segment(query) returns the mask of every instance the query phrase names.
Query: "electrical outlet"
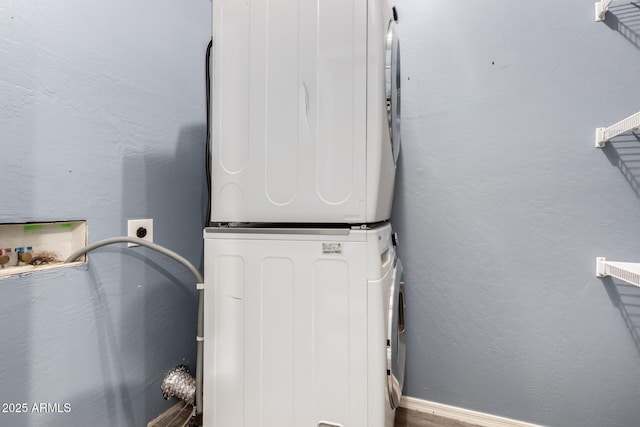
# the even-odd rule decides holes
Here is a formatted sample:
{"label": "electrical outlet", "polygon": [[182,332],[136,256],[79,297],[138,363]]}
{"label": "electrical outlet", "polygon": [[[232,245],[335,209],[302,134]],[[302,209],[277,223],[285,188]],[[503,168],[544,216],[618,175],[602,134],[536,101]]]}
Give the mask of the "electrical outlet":
{"label": "electrical outlet", "polygon": [[[137,219],[135,220],[128,220],[128,232],[127,236],[130,237],[140,238],[153,243],[153,219]],[[130,247],[139,245],[133,243],[129,243],[128,246]]]}

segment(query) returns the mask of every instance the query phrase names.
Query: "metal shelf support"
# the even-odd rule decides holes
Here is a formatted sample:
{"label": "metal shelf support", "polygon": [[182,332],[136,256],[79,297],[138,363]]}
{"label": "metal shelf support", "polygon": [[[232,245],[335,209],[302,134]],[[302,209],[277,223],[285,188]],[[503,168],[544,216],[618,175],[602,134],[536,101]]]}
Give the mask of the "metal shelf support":
{"label": "metal shelf support", "polygon": [[601,0],[595,3],[595,20],[599,22],[600,21],[604,21],[605,19],[606,12],[608,11],[609,7],[613,0]]}
{"label": "metal shelf support", "polygon": [[596,271],[597,277],[605,277],[609,276],[614,277],[627,283],[635,286],[640,287],[640,263],[620,262],[614,262],[608,261],[603,257],[596,257]]}
{"label": "metal shelf support", "polygon": [[607,141],[615,137],[630,131],[637,131],[640,127],[640,112],[635,114],[618,122],[611,126],[606,128],[596,128],[595,146],[599,148],[604,147]]}

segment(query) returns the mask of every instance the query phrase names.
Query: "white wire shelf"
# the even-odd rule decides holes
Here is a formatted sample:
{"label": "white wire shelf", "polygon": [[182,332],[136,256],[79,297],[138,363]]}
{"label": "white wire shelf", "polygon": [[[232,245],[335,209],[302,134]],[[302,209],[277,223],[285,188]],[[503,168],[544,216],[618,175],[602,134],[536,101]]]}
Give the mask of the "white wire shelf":
{"label": "white wire shelf", "polygon": [[[595,21],[599,22],[600,21],[604,21],[606,17],[606,14],[609,9],[611,4],[614,0],[601,0],[595,3]],[[629,3],[637,5],[638,1],[631,0]]]}
{"label": "white wire shelf", "polygon": [[606,142],[615,137],[631,131],[637,131],[640,127],[640,112],[637,113],[614,124],[606,128],[602,127],[596,129],[595,147],[601,148],[605,146]]}
{"label": "white wire shelf", "polygon": [[635,286],[640,287],[640,263],[618,262],[607,261],[605,257],[598,257],[596,260],[596,272],[598,277],[605,277],[610,276],[618,279]]}

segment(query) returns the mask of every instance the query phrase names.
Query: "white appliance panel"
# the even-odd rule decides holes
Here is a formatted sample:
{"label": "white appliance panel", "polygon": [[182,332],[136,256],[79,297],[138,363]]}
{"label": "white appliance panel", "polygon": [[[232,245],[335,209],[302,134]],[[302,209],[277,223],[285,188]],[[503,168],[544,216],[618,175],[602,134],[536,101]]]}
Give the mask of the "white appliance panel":
{"label": "white appliance panel", "polygon": [[309,0],[285,1],[249,0],[244,2],[221,0],[213,4],[214,56],[212,127],[212,222],[370,223],[384,221],[390,216],[395,174],[395,163],[387,120],[386,67],[387,35],[392,18],[388,0]]}
{"label": "white appliance panel", "polygon": [[205,270],[204,427],[317,427],[324,424],[351,427],[392,427],[394,411],[390,404],[387,386],[387,343],[389,298],[397,266],[390,225],[373,230],[328,230],[210,229],[205,230]]}

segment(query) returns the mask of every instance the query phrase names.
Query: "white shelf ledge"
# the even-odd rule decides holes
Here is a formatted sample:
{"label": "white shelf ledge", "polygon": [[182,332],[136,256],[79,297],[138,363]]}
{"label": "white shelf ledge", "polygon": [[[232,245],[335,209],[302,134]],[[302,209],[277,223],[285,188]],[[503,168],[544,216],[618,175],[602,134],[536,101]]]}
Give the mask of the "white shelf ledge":
{"label": "white shelf ledge", "polygon": [[596,140],[595,147],[601,148],[605,146],[606,142],[615,137],[631,131],[637,131],[640,127],[640,112],[635,114],[618,122],[611,126],[606,128],[596,128]]}
{"label": "white shelf ledge", "polygon": [[603,257],[598,257],[596,260],[596,272],[598,277],[604,277],[611,276],[632,285],[640,287],[640,263],[620,262],[614,262],[608,261]]}

